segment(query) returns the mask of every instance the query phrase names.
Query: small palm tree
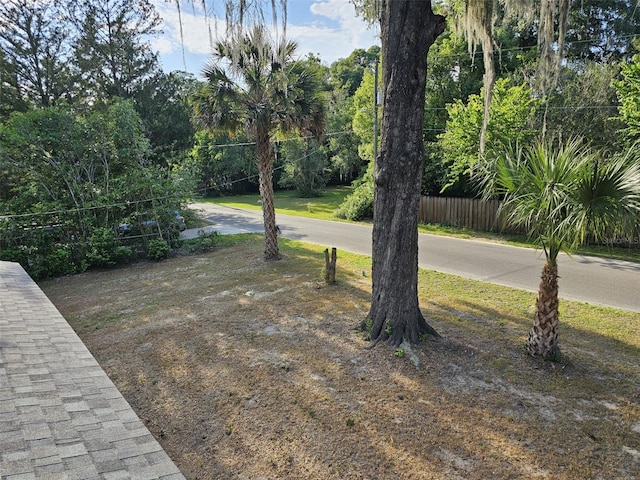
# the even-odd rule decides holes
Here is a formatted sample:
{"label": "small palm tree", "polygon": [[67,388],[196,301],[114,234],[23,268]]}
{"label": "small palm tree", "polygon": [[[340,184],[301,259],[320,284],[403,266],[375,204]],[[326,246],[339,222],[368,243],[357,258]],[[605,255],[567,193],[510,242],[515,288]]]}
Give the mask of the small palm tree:
{"label": "small palm tree", "polygon": [[310,63],[294,59],[297,43],[284,40],[273,42],[264,26],[258,25],[248,32],[235,35],[228,40],[215,44],[212,61],[202,71],[207,83],[196,96],[194,109],[197,120],[206,127],[224,129],[232,133],[243,127],[256,144],[257,165],[265,231],[265,259],[279,259],[273,192],[272,168],[275,155],[271,140],[276,131],[286,132],[297,131],[320,138],[324,129],[326,110],[321,75]]}
{"label": "small palm tree", "polygon": [[524,227],[532,238],[538,241],[545,253],[546,262],[543,268],[536,305],[536,311],[527,346],[529,354],[547,359],[557,358],[560,352],[558,344],[558,254],[585,242],[588,237],[602,239],[626,219],[637,219],[640,211],[640,167],[631,150],[619,158],[604,162],[578,139],[573,139],[564,144],[555,145],[550,141],[541,141],[529,147],[509,146],[489,154],[473,176],[482,190],[485,199],[498,195],[504,198],[500,209],[511,224]]}

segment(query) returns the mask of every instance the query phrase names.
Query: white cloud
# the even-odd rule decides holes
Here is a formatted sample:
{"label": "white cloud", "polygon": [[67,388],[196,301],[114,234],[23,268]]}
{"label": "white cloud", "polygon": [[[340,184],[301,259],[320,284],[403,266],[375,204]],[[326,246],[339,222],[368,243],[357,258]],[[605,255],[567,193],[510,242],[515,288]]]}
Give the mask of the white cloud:
{"label": "white cloud", "polygon": [[[289,9],[305,7],[306,11],[297,12],[296,18],[306,20],[296,24],[288,23],[287,28],[287,37],[298,42],[300,55],[311,53],[317,54],[325,64],[330,64],[340,58],[345,58],[356,48],[366,49],[375,44],[379,44],[378,29],[368,29],[366,24],[355,15],[355,7],[347,0],[320,0],[312,3],[302,2],[296,5],[290,0]],[[208,55],[211,51],[211,36],[215,39],[216,35],[224,35],[226,23],[222,19],[210,17],[207,22],[201,10],[196,9],[195,16],[191,7],[181,11],[182,36],[180,32],[180,19],[174,3],[161,0],[154,0],[154,4],[164,21],[163,28],[164,34],[153,41],[153,47],[159,51],[166,66],[168,56],[181,55],[183,46],[187,57],[191,55]]]}
{"label": "white cloud", "polygon": [[186,53],[199,54],[209,54],[211,50],[211,36],[215,37],[216,29],[224,32],[224,23],[214,17],[205,18],[203,11],[196,10],[195,15],[192,9],[183,9],[179,14],[177,9],[173,3],[168,3],[163,0],[155,0],[154,4],[164,22],[162,27],[164,34],[154,41],[153,46],[162,54],[169,54],[181,51],[184,46]]}
{"label": "white cloud", "polygon": [[[378,28],[370,28],[356,15],[354,6],[347,0],[327,0],[313,3],[310,8],[310,12],[318,22],[311,27],[288,25],[288,33],[290,37],[296,39],[300,45],[300,52],[305,54],[311,52],[319,54],[323,62],[330,64],[340,58],[345,58],[354,50],[358,48],[366,49],[375,44],[379,44]],[[323,17],[332,20],[333,26],[329,25],[322,21]]]}

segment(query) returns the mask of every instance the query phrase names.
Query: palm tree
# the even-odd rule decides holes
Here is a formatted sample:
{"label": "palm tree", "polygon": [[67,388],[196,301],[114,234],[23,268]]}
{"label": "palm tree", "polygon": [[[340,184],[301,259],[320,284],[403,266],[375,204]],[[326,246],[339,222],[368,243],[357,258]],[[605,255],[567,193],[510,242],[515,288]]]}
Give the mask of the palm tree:
{"label": "palm tree", "polygon": [[508,146],[498,152],[489,153],[474,177],[482,189],[485,199],[498,195],[503,197],[501,209],[510,224],[521,226],[542,246],[546,259],[542,272],[533,324],[529,334],[527,349],[531,355],[549,359],[557,358],[560,352],[558,344],[558,254],[585,242],[588,237],[601,239],[612,232],[626,218],[637,218],[640,211],[640,166],[630,150],[624,155],[606,162],[577,139],[573,139],[564,144],[554,145],[552,141],[544,140],[528,147]]}
{"label": "palm tree", "polygon": [[298,131],[320,138],[324,129],[326,110],[321,78],[318,70],[310,63],[294,59],[297,43],[283,39],[278,42],[273,42],[264,26],[257,25],[247,32],[241,32],[215,45],[212,60],[202,71],[207,83],[196,97],[194,108],[196,116],[200,123],[210,128],[224,129],[232,133],[243,127],[256,144],[256,152],[265,231],[265,259],[279,259],[273,193],[272,171],[274,158],[274,150],[270,139],[278,131],[285,132]]}

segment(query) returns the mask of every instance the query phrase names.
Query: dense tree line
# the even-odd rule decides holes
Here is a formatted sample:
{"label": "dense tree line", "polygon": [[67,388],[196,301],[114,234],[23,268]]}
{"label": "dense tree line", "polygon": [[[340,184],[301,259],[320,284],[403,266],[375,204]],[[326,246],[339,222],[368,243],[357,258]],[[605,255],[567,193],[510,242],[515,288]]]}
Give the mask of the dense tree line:
{"label": "dense tree line", "polygon": [[190,76],[178,73],[163,74],[156,52],[152,51],[148,38],[158,32],[160,19],[148,0],[65,1],[8,0],[0,5],[0,141],[1,259],[20,261],[34,277],[80,272],[92,266],[104,266],[128,261],[140,254],[159,256],[167,252],[175,238],[176,215],[192,190],[193,171],[182,161],[192,144],[193,130],[187,98],[196,81]]}
{"label": "dense tree line", "polygon": [[[508,132],[534,136],[543,132],[551,136],[567,138],[577,136],[598,147],[613,150],[622,148],[625,125],[619,113],[622,70],[637,62],[640,28],[640,11],[634,7],[635,2],[574,2],[568,18],[566,52],[553,89],[545,93],[541,83],[537,17],[532,13],[519,16],[502,7],[493,12],[492,47],[495,76],[492,86],[498,105],[489,105],[486,141],[501,141]],[[451,1],[438,3],[441,12],[449,15],[450,25],[429,50],[426,90],[424,135],[426,157],[421,190],[424,195],[477,196],[477,192],[470,183],[470,170],[477,157],[485,112],[484,61],[481,45],[469,50],[472,41],[465,29],[467,2]],[[360,154],[364,159],[372,157],[363,151],[372,140],[370,124],[359,127],[366,119],[362,101],[354,114],[354,131],[361,132]],[[364,98],[373,98],[373,83],[367,84],[365,75],[364,92],[357,92]]]}
{"label": "dense tree line", "polygon": [[[470,179],[483,133],[489,147],[507,137],[528,139],[542,132],[566,138],[579,135],[596,147],[617,151],[634,139],[633,89],[636,43],[640,22],[631,1],[572,3],[566,21],[566,45],[564,58],[551,90],[544,90],[540,77],[539,24],[531,9],[511,10],[506,7],[519,2],[498,3],[491,16],[492,63],[495,71],[488,120],[485,111],[486,57],[481,39],[466,25],[471,3],[451,0],[436,3],[436,11],[448,15],[449,25],[429,49],[424,108],[422,194],[477,196]],[[204,83],[183,72],[164,73],[147,39],[159,31],[160,21],[149,1],[48,1],[10,0],[0,5],[0,110],[4,138],[17,138],[18,117],[39,110],[43,116],[67,115],[80,125],[99,115],[108,117],[110,109],[126,104],[139,119],[140,135],[148,142],[137,168],[149,169],[148,178],[178,179],[186,188],[167,209],[177,209],[192,190],[208,195],[258,190],[258,172],[252,140],[243,129],[205,129],[192,122],[194,102]],[[359,50],[329,66],[311,53],[302,60],[320,76],[327,107],[325,134],[321,144],[311,137],[281,132],[274,135],[273,188],[295,188],[301,196],[320,195],[327,184],[355,184],[354,194],[337,213],[348,218],[364,218],[373,215],[373,128],[374,64],[381,59],[379,46]],[[21,214],[64,209],[91,208],[106,200],[96,195],[54,197],[54,189],[37,184],[35,167],[29,176],[18,172],[16,164],[26,165],[26,159],[10,157],[11,145],[3,142],[0,168],[6,173],[0,180],[3,214]],[[111,203],[132,203],[149,198],[150,188],[124,191]],[[118,219],[109,214],[110,229],[137,211],[131,208]],[[90,142],[91,135],[80,135],[76,141]],[[28,191],[40,191],[38,200],[24,193]],[[381,126],[382,106],[376,125]],[[78,174],[69,178],[86,181]],[[45,148],[41,155],[53,156]],[[43,176],[57,179],[58,173]]]}

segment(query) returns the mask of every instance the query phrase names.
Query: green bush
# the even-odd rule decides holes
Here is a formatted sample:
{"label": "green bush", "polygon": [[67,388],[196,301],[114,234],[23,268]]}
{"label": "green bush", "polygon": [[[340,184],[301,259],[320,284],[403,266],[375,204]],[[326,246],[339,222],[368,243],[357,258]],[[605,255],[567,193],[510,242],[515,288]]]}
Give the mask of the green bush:
{"label": "green bush", "polygon": [[362,177],[353,182],[354,188],[351,194],[346,197],[342,203],[334,213],[335,217],[356,221],[373,218],[374,189],[373,174],[373,161],[368,166],[366,171]]}
{"label": "green bush", "polygon": [[373,184],[365,182],[355,188],[353,192],[348,196],[334,213],[336,217],[355,221],[373,218],[373,203],[374,199]]}
{"label": "green bush", "polygon": [[69,239],[73,235],[60,228],[55,229],[35,228],[29,226],[17,229],[0,229],[1,240],[0,245],[0,260],[19,263],[31,277],[37,280],[50,277],[66,275],[85,271],[89,264],[85,258],[86,252],[86,245],[79,242],[74,242]]}
{"label": "green bush", "polygon": [[36,280],[52,277],[67,275],[81,272],[85,270],[87,266],[84,262],[79,264],[73,261],[72,250],[69,245],[59,245],[44,253],[37,253],[29,258],[28,262],[25,268],[32,278]]}
{"label": "green bush", "polygon": [[134,251],[130,247],[126,246],[117,246],[115,250],[114,259],[117,264],[123,264],[130,263],[134,259],[135,255]]}
{"label": "green bush", "polygon": [[203,253],[211,251],[220,243],[221,236],[216,230],[206,234],[204,231],[200,230],[197,238],[189,239],[184,242],[184,249],[190,253]]}
{"label": "green bush", "polygon": [[134,252],[131,247],[119,245],[119,241],[112,229],[100,227],[94,230],[89,239],[89,247],[86,256],[86,260],[90,266],[99,267],[105,267],[128,263],[134,259]]}
{"label": "green bush", "polygon": [[157,238],[150,241],[148,246],[147,253],[147,258],[153,260],[159,260],[167,257],[171,249],[169,245],[166,241],[162,239]]}
{"label": "green bush", "polygon": [[18,247],[14,248],[10,248],[0,249],[0,261],[16,262],[21,264],[24,266],[27,262],[28,251],[26,249],[22,249]]}
{"label": "green bush", "polygon": [[102,267],[115,265],[117,262],[117,253],[118,243],[114,233],[111,229],[105,228],[96,228],[89,239],[89,248],[87,252],[87,260],[91,266]]}

